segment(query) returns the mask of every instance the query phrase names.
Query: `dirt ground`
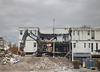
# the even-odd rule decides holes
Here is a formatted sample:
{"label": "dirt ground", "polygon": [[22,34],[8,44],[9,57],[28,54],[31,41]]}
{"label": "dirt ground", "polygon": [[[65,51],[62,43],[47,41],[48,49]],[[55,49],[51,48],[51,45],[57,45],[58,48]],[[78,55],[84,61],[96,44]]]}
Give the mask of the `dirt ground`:
{"label": "dirt ground", "polygon": [[46,71],[44,70],[53,71],[60,71],[67,70],[71,68],[73,68],[73,66],[71,62],[67,60],[69,59],[62,57],[54,57],[56,58],[50,57],[34,57],[26,56],[24,57],[18,57],[16,58],[20,60],[18,63],[14,64],[10,64],[4,65],[0,64],[0,72],[4,72],[2,71],[7,72],[16,72],[31,71],[42,71],[40,70],[44,71],[42,70]]}

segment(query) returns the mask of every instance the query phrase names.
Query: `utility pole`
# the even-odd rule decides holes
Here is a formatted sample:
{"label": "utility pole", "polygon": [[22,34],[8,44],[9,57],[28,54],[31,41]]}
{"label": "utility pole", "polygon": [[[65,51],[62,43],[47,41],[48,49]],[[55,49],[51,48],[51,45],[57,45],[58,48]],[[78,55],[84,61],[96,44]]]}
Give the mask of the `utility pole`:
{"label": "utility pole", "polygon": [[[55,57],[55,42],[53,42],[53,57]],[[54,31],[55,19],[53,19],[53,33],[54,35]]]}
{"label": "utility pole", "polygon": [[53,57],[55,57],[55,42],[53,42]]}
{"label": "utility pole", "polygon": [[53,19],[53,33],[54,35],[54,31],[55,19]]}

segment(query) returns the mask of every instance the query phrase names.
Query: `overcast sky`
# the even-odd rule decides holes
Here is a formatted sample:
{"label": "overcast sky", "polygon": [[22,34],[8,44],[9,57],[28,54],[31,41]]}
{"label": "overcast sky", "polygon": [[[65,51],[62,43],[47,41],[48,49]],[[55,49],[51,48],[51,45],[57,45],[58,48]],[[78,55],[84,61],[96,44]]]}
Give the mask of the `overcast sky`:
{"label": "overcast sky", "polygon": [[12,41],[14,43],[18,43],[18,27],[39,27],[41,32],[44,33],[52,33],[53,21],[53,19],[55,19],[55,23],[54,27],[58,28],[77,27],[82,27],[80,26],[85,25],[93,27],[100,27],[100,0],[0,0],[0,35],[2,38],[3,36],[6,41]]}

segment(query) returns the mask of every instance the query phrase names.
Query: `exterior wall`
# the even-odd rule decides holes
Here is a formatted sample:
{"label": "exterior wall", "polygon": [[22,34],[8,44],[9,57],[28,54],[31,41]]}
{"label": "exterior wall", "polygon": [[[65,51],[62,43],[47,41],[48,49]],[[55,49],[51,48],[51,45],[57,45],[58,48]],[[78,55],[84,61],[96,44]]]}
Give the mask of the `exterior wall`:
{"label": "exterior wall", "polygon": [[[72,40],[100,40],[100,28],[72,28],[72,35]],[[94,30],[94,39],[91,39],[92,34],[91,33],[92,30]],[[88,31],[90,31],[90,35],[88,35]],[[74,34],[75,32],[75,35],[73,35]],[[78,33],[79,31],[79,35]]]}
{"label": "exterior wall", "polygon": [[55,28],[54,30],[54,34],[68,34],[69,32],[69,28]]}
{"label": "exterior wall", "polygon": [[[26,40],[25,47],[24,49],[25,52],[36,52],[37,51],[37,42],[33,39],[28,36]],[[39,28],[34,28],[34,27],[21,27],[19,28],[19,42],[18,45],[20,47],[20,42],[21,42],[23,36],[26,29],[28,29],[29,32],[31,32],[32,31],[33,34],[35,34],[37,36],[39,35]],[[36,45],[35,47],[34,45]],[[22,34],[21,31],[22,31]],[[36,43],[36,44],[35,44]]]}
{"label": "exterior wall", "polygon": [[[86,55],[90,54],[90,58],[92,54],[93,55],[96,54],[94,55],[99,54],[100,54],[100,53],[95,52],[96,48],[96,42],[98,45],[98,49],[100,49],[100,28],[72,28],[72,33],[71,34],[72,38],[71,43],[72,41],[72,61],[74,58],[74,54],[78,54],[77,55],[81,53],[81,54],[88,54]],[[91,50],[92,48],[92,43],[93,45],[93,51]],[[74,49],[74,46],[76,43],[76,47]],[[85,55],[83,56],[87,57]],[[85,44],[85,48],[84,46]],[[95,38],[92,38],[93,37]]]}
{"label": "exterior wall", "polygon": [[[92,48],[89,48],[88,44],[91,42],[87,41],[72,41],[72,45],[73,53],[90,53],[90,49]],[[76,43],[76,47],[74,49],[74,43]],[[86,43],[86,48],[84,48],[84,43]]]}
{"label": "exterior wall", "polygon": [[[20,27],[19,30],[19,40],[21,40],[23,36],[26,29],[28,29],[28,33],[29,32],[33,31],[31,32],[36,35],[37,36],[38,36],[39,28],[36,28],[32,27],[34,28],[28,27]],[[28,37],[27,36],[27,40],[34,40],[32,38]],[[22,35],[20,35],[20,31],[22,31]]]}
{"label": "exterior wall", "polygon": [[[70,35],[69,34],[69,28],[55,28],[54,30],[54,34],[55,34],[59,35],[57,37],[57,41],[67,41],[71,39]],[[65,34],[65,38],[64,40],[64,36]]]}
{"label": "exterior wall", "polygon": [[[33,52],[31,51],[36,52],[37,50],[37,45],[36,41],[26,41],[26,45],[24,50],[27,52]],[[36,43],[36,44],[35,45],[35,43]]]}
{"label": "exterior wall", "polygon": [[100,28],[97,28],[95,31],[95,40],[100,40]]}

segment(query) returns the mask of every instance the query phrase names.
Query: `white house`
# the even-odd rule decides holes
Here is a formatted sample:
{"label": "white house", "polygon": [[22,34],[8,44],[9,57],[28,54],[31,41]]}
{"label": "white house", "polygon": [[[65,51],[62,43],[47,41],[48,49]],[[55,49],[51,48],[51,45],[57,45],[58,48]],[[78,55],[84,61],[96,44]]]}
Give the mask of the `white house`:
{"label": "white house", "polygon": [[[27,53],[32,53],[37,51],[37,42],[35,40],[28,36],[26,39],[26,41],[24,51]],[[18,44],[20,48],[20,43],[24,34],[25,30],[28,29],[28,32],[32,32],[34,35],[38,36],[39,34],[39,28],[37,27],[19,27],[19,40]]]}
{"label": "white house", "polygon": [[71,35],[72,39],[71,37],[72,49],[72,60],[77,59],[90,57],[97,56],[99,55],[100,57],[100,53],[96,52],[95,50],[96,50],[100,49],[100,28],[91,28],[83,27],[85,28],[79,27],[81,28],[71,28],[72,32]]}

